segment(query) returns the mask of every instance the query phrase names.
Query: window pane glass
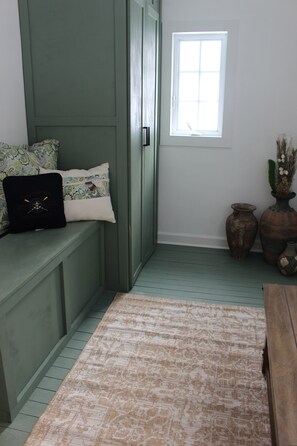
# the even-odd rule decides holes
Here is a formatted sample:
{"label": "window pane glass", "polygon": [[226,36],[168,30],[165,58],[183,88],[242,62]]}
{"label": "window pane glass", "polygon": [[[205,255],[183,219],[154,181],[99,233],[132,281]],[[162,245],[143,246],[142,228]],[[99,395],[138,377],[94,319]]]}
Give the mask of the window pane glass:
{"label": "window pane glass", "polygon": [[197,71],[199,70],[200,48],[200,42],[198,41],[181,41],[180,44],[180,71]]}
{"label": "window pane glass", "polygon": [[199,77],[198,73],[181,73],[180,75],[179,90],[179,100],[182,101],[197,101],[198,99],[199,81]]}
{"label": "window pane glass", "polygon": [[221,129],[223,117],[223,91],[220,90],[221,84],[221,80],[224,79],[225,58],[226,54],[225,47],[227,40],[226,32],[222,33],[178,33],[173,40],[173,44],[176,45],[173,49],[173,55],[178,58],[173,61],[172,109],[171,118],[171,131],[180,135],[213,136],[221,136],[217,134]]}
{"label": "window pane glass", "polygon": [[219,73],[201,73],[200,78],[200,100],[203,101],[215,101],[215,102],[219,100],[220,77]]}
{"label": "window pane glass", "polygon": [[196,103],[187,102],[183,102],[179,104],[178,125],[178,130],[185,130],[185,133],[189,133],[189,134],[196,129],[197,125],[198,111],[198,104]]}
{"label": "window pane glass", "polygon": [[220,71],[221,57],[221,40],[209,40],[201,42],[201,71]]}
{"label": "window pane glass", "polygon": [[198,130],[201,131],[209,130],[210,131],[214,131],[218,130],[218,103],[213,103],[207,102],[209,103],[200,103],[199,106],[199,121]]}

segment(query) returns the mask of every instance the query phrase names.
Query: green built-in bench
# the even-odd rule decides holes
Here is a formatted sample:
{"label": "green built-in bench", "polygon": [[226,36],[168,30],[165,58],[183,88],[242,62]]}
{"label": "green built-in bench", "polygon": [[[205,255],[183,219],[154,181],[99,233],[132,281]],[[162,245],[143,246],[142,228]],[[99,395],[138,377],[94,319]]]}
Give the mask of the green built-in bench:
{"label": "green built-in bench", "polygon": [[29,232],[17,234],[9,234],[0,239],[0,422],[9,423],[17,413],[40,378],[55,359],[102,290],[104,280],[103,243],[104,223],[91,221],[70,223],[64,228]]}

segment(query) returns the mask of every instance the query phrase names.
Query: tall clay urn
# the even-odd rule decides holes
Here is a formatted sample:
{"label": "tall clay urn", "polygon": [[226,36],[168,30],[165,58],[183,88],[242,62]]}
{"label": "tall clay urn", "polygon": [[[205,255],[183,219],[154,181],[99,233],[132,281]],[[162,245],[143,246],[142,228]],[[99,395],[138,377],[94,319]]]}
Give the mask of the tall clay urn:
{"label": "tall clay urn", "polygon": [[230,251],[232,257],[240,260],[246,258],[255,240],[256,234],[257,234],[258,224],[257,220],[253,213],[256,209],[256,207],[247,203],[235,203],[231,205],[233,212],[226,220],[226,231],[227,239]]}
{"label": "tall clay urn", "polygon": [[260,219],[259,226],[259,233],[265,260],[272,265],[276,265],[280,255],[285,249],[288,241],[297,241],[297,212],[289,205],[289,201],[297,195],[294,192],[284,195],[272,192],[272,196],[276,199],[276,203],[265,210]]}

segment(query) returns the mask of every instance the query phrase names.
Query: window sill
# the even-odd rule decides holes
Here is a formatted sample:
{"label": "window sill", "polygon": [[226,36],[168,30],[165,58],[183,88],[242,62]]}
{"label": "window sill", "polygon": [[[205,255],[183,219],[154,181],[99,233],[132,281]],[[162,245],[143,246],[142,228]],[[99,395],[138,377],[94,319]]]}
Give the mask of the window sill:
{"label": "window sill", "polygon": [[162,135],[161,133],[161,137],[160,146],[176,146],[187,147],[210,148],[226,148],[231,149],[231,138],[225,137],[211,137],[188,135],[190,136],[178,136]]}

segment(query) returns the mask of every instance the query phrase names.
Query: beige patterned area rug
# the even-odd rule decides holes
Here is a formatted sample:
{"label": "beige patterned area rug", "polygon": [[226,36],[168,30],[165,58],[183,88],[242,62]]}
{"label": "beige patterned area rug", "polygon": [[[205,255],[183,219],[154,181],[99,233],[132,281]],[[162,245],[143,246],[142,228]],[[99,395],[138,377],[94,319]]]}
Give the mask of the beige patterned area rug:
{"label": "beige patterned area rug", "polygon": [[264,310],[244,307],[228,307],[126,294],[118,294],[75,364],[46,410],[35,426],[27,442],[26,446],[100,446],[250,446],[263,446],[271,444],[266,389],[266,383],[261,373],[261,357],[265,334]]}

